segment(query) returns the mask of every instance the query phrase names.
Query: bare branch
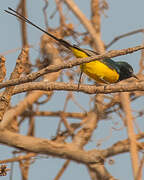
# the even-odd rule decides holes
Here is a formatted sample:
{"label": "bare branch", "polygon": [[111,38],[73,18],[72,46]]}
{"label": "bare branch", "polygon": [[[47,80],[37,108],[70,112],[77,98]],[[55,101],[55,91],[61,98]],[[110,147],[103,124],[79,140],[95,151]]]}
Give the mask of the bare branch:
{"label": "bare branch", "polygon": [[81,92],[89,94],[106,94],[120,92],[127,92],[140,91],[144,91],[144,82],[142,81],[137,82],[136,80],[132,80],[132,78],[130,82],[125,81],[118,83],[117,83],[110,85],[103,85],[99,86],[93,85],[87,85],[81,84],[80,88],[78,90],[77,88],[77,84],[72,83],[54,82],[39,82],[25,83],[23,86],[23,84],[16,87],[13,94],[21,93],[24,92],[34,90],[50,91],[54,90],[61,91],[74,91]]}
{"label": "bare branch", "polygon": [[110,58],[118,56],[120,56],[135,52],[139,50],[144,49],[144,45],[139,45],[141,46],[136,46],[132,48],[125,49],[119,50],[109,51],[111,52],[106,53],[103,55],[99,55],[94,57],[90,57],[84,58],[75,59],[72,61],[60,63],[57,65],[51,65],[37,72],[32,73],[26,76],[18,79],[10,80],[3,83],[0,83],[0,89],[6,87],[20,84],[33,81],[42,76],[48,73],[56,72],[62,69],[71,68],[75,66],[79,65],[83,63],[89,62],[97,60],[105,59],[106,58]]}

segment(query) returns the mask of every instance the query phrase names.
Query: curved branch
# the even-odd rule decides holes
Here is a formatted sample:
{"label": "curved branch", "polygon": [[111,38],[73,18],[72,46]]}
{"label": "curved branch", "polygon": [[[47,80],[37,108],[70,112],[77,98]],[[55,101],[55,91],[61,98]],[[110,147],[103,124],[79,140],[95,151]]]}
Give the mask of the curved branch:
{"label": "curved branch", "polygon": [[139,30],[132,31],[121,35],[116,37],[109,43],[105,46],[106,48],[107,49],[116,42],[122,38],[133,35],[137,33],[144,33],[144,29],[137,29]]}
{"label": "curved branch", "polygon": [[109,52],[102,55],[94,56],[96,57],[91,57],[75,59],[72,61],[60,63],[57,65],[51,65],[37,72],[32,73],[24,77],[16,79],[5,81],[7,82],[0,83],[0,89],[6,87],[20,84],[28,82],[31,82],[44,75],[49,73],[56,72],[62,69],[72,68],[72,67],[85,63],[93,61],[98,60],[120,56],[135,52],[136,51],[143,49],[144,49],[144,45],[139,45],[141,46],[137,46],[130,48],[119,50],[109,51]]}
{"label": "curved branch", "polygon": [[66,159],[73,160],[77,162],[86,164],[93,163],[97,163],[101,161],[101,155],[100,151],[94,151],[97,152],[94,156],[93,152],[87,152],[83,150],[77,148],[74,144],[70,143],[65,144],[51,141],[46,139],[33,137],[29,136],[25,136],[15,133],[11,132],[7,130],[3,130],[5,131],[0,131],[0,142],[3,144],[21,149],[27,151],[42,154],[50,155],[61,158]]}
{"label": "curved branch", "polygon": [[81,84],[78,90],[78,85],[73,83],[55,82],[35,82],[27,83],[17,86],[14,90],[13,94],[21,93],[24,92],[34,90],[52,91],[54,90],[61,91],[76,91],[85,93],[90,94],[106,94],[119,92],[123,92],[140,91],[144,91],[144,83],[143,81],[137,82],[138,81],[134,81],[127,83],[122,82],[110,85],[99,86],[93,85],[87,85]]}

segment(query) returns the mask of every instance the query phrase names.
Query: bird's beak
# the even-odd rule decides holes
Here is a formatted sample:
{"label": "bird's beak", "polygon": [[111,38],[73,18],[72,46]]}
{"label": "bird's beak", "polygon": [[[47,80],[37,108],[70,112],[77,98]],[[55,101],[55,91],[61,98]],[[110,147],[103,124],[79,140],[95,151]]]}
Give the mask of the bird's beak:
{"label": "bird's beak", "polygon": [[134,74],[132,74],[132,77],[136,78],[138,80],[140,79]]}

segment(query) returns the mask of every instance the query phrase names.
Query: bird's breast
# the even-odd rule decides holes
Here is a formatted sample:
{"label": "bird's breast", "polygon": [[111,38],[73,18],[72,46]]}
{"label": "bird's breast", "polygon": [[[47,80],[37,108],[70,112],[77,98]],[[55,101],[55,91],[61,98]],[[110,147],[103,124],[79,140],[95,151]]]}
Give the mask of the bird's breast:
{"label": "bird's breast", "polygon": [[112,69],[110,68],[105,64],[98,60],[96,61],[94,61],[89,63],[85,63],[81,65],[80,66],[81,70],[91,78],[95,80],[96,82],[103,83],[114,83],[118,81],[119,77],[119,75],[115,69]]}

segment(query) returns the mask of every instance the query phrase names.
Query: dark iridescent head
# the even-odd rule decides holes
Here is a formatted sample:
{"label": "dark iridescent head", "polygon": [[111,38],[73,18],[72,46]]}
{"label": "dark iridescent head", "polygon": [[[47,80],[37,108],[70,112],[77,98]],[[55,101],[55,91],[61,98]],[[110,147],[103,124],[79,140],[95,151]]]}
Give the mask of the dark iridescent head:
{"label": "dark iridescent head", "polygon": [[133,70],[132,66],[126,62],[120,61],[116,62],[116,63],[119,68],[120,72],[119,75],[120,73],[119,81],[132,77],[137,78],[138,79],[134,73]]}

